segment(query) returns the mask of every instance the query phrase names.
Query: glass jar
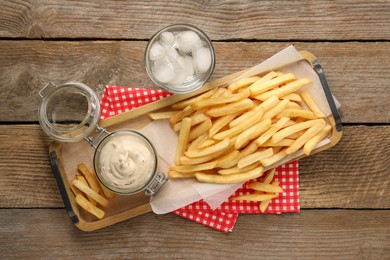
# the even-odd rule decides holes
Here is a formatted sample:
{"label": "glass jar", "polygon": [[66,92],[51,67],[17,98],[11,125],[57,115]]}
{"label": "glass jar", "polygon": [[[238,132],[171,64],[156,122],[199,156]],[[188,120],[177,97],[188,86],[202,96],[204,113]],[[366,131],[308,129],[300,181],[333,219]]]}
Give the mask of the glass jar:
{"label": "glass jar", "polygon": [[[100,102],[98,97],[94,91],[85,84],[78,82],[71,82],[60,85],[56,85],[52,83],[47,84],[39,93],[42,99],[38,111],[38,118],[41,126],[45,133],[55,140],[62,142],[76,142],[83,139],[89,143],[95,150],[93,158],[93,163],[95,172],[98,179],[106,188],[116,193],[124,195],[129,195],[144,191],[148,195],[155,195],[166,181],[165,175],[158,172],[158,157],[155,149],[150,141],[139,132],[132,130],[118,130],[110,132],[105,129],[98,126],[100,115]],[[93,137],[90,135],[95,132],[98,134]]]}

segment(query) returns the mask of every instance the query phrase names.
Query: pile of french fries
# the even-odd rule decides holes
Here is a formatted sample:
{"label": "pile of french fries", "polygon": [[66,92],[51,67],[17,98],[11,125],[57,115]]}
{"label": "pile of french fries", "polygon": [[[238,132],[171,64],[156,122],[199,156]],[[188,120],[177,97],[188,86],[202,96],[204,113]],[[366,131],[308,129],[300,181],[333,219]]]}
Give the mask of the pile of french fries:
{"label": "pile of french fries", "polygon": [[109,204],[109,200],[115,197],[116,195],[110,191],[105,188],[97,179],[95,174],[89,170],[85,164],[82,163],[77,165],[77,168],[81,175],[76,175],[74,179],[71,182],[71,189],[75,196],[76,203],[83,209],[87,212],[95,216],[99,219],[103,219],[106,213],[105,210],[100,207],[106,208]]}
{"label": "pile of french fries", "polygon": [[160,119],[169,118],[171,127],[180,134],[175,157],[175,165],[170,168],[168,175],[172,178],[184,178],[195,177],[199,182],[218,183],[241,183],[262,176],[265,167],[275,167],[283,158],[300,150],[309,155],[318,143],[329,135],[332,126],[307,91],[300,90],[311,82],[309,78],[297,79],[294,74],[271,71],[263,76],[253,76],[239,80],[226,87],[218,87],[198,96],[174,104],[170,112],[158,112],[149,114],[152,119]]}

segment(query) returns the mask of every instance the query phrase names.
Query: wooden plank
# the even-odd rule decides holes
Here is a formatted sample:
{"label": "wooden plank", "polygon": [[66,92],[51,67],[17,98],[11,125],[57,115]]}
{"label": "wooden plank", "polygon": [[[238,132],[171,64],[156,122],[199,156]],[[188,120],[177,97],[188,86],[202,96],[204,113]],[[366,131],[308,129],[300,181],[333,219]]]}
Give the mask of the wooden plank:
{"label": "wooden plank", "polygon": [[[147,42],[105,41],[1,41],[0,48],[0,83],[2,90],[0,97],[0,121],[37,121],[37,110],[39,99],[37,93],[42,87],[45,81],[51,81],[57,84],[76,80],[84,82],[101,94],[105,85],[110,84],[143,87],[150,87],[154,86],[147,76],[143,64],[143,51]],[[334,94],[342,102],[343,122],[362,123],[390,123],[390,94],[388,88],[390,65],[390,42],[363,43],[355,42],[341,43],[319,42],[311,43],[299,42],[294,45],[300,50],[309,50],[316,55],[324,68],[330,86]],[[216,79],[250,67],[269,57],[289,45],[291,43],[257,42],[231,42],[227,43],[215,42],[217,62],[212,79]]]}
{"label": "wooden plank", "polygon": [[[300,194],[302,208],[361,208],[386,209],[390,208],[390,126],[345,126],[344,134],[339,144],[332,148],[313,156],[300,160]],[[0,185],[0,207],[7,208],[64,207],[49,164],[48,153],[49,140],[37,125],[0,125],[0,176],[1,180]]]}
{"label": "wooden plank", "polygon": [[133,259],[142,258],[163,259],[161,258],[198,259],[228,259],[237,258],[252,259],[256,258],[277,259],[315,259],[319,258],[340,259],[383,259],[390,254],[390,215],[388,210],[363,211],[359,210],[307,210],[297,214],[269,215],[240,215],[233,232],[228,235],[171,214],[157,216],[150,213],[95,232],[83,232],[73,227],[63,209],[33,209],[25,210],[1,209],[0,214],[0,259],[29,258],[129,258]]}
{"label": "wooden plank", "polygon": [[207,1],[171,1],[167,3],[163,1],[131,1],[75,2],[70,0],[62,1],[49,1],[45,0],[31,1],[12,0],[2,2],[0,6],[0,37],[16,38],[20,37],[35,38],[108,38],[125,39],[148,39],[159,29],[174,23],[186,23],[195,25],[201,28],[214,40],[240,39],[279,40],[289,40],[293,39],[304,40],[390,40],[389,21],[389,14],[390,6],[388,1],[360,1],[345,0],[336,2],[323,0],[319,1],[253,1],[219,2],[211,3]]}

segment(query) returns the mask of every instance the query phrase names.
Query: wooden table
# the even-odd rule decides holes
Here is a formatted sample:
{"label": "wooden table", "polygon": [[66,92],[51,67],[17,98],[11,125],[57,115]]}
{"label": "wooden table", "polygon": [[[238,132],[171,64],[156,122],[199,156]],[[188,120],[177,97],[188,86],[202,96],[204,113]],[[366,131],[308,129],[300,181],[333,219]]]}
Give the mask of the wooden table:
{"label": "wooden table", "polygon": [[[19,258],[116,258],[276,258],[384,259],[390,256],[390,23],[390,1],[217,1],[101,1],[39,0],[35,1],[3,0],[0,4],[0,252],[0,259]],[[44,135],[37,121],[38,93],[44,81],[59,83],[75,80],[82,81],[101,93],[106,84],[153,87],[144,70],[143,55],[148,40],[158,29],[174,23],[188,23],[202,28],[214,42],[217,60],[214,79],[252,66],[291,44],[302,50],[308,50],[317,56],[324,69],[331,89],[342,105],[344,132],[342,139],[335,147],[300,161],[301,213],[277,215],[241,215],[233,232],[227,235],[184,219],[172,214],[160,215],[149,213],[91,233],[82,232],[73,226],[65,211],[49,164],[48,149],[50,139]]]}

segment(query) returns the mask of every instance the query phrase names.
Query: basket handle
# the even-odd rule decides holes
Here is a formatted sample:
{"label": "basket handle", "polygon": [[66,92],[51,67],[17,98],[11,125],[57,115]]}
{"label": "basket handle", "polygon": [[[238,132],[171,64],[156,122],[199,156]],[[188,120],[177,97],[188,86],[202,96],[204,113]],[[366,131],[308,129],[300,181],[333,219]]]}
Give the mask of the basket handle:
{"label": "basket handle", "polygon": [[57,155],[55,151],[51,151],[49,154],[51,166],[54,175],[63,201],[67,212],[73,223],[77,223],[79,222],[79,218],[78,217],[75,213],[73,209],[68,196],[67,195],[66,189],[63,181],[61,177],[59,168],[57,162]]}
{"label": "basket handle", "polygon": [[336,129],[338,132],[342,131],[342,126],[341,117],[339,113],[336,105],[331,92],[328,84],[322,67],[317,60],[318,59],[315,59],[311,61],[311,62],[315,71],[318,75],[323,89],[330,107],[333,116],[335,121]]}

